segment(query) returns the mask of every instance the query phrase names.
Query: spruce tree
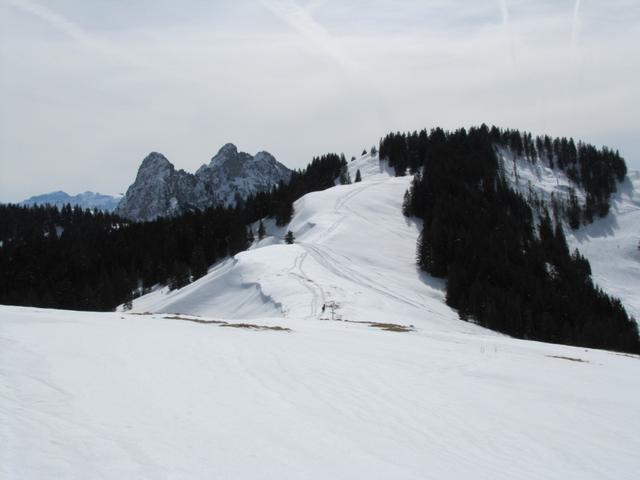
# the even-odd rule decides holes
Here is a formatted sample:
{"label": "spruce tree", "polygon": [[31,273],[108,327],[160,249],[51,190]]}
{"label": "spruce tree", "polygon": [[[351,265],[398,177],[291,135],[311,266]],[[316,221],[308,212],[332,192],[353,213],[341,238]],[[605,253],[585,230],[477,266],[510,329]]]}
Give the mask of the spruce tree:
{"label": "spruce tree", "polygon": [[288,244],[293,244],[295,240],[295,238],[293,233],[290,229],[286,234],[285,238],[285,242]]}
{"label": "spruce tree", "polygon": [[193,250],[191,256],[190,263],[190,267],[193,278],[195,280],[207,274],[208,268],[203,247],[200,245],[196,245]]}
{"label": "spruce tree", "polygon": [[362,180],[361,174],[359,168],[356,173],[355,182],[356,183],[361,182]]}
{"label": "spruce tree", "polygon": [[261,240],[265,237],[266,233],[266,231],[262,220],[260,220],[258,230],[258,236],[259,240]]}
{"label": "spruce tree", "polygon": [[183,287],[189,284],[189,270],[183,262],[177,260],[173,262],[172,271],[169,284],[170,290],[175,290]]}

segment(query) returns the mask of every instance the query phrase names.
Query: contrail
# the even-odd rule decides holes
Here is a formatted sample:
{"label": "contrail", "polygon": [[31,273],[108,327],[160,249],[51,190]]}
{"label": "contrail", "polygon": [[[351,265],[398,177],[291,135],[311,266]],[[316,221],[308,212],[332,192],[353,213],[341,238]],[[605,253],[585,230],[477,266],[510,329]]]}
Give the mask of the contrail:
{"label": "contrail", "polygon": [[574,7],[572,23],[572,27],[571,44],[574,49],[577,46],[579,38],[580,22],[580,18],[579,16],[580,12],[581,0],[576,0]]}
{"label": "contrail", "polygon": [[273,13],[320,50],[338,62],[341,66],[349,71],[355,71],[356,65],[352,58],[348,55],[336,39],[318,22],[314,19],[309,10],[298,5],[295,0],[261,0],[262,4]]}
{"label": "contrail", "polygon": [[516,60],[515,50],[514,46],[508,7],[507,0],[500,0],[503,26],[504,31],[509,50],[510,57],[513,65],[515,66]]}
{"label": "contrail", "polygon": [[148,67],[150,65],[145,65],[139,59],[128,52],[108,42],[101,39],[86,31],[79,26],[63,16],[38,3],[31,0],[4,0],[10,5],[25,13],[32,15],[47,23],[52,27],[62,32],[77,42],[85,47],[115,58],[123,62],[137,66]]}

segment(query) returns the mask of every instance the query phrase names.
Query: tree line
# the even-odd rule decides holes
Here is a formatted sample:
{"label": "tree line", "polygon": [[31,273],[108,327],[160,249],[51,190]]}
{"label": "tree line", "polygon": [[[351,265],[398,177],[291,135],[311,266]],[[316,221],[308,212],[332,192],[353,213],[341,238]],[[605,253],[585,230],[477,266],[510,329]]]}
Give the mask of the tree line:
{"label": "tree line", "polygon": [[[592,223],[596,216],[603,217],[609,213],[611,194],[616,191],[617,183],[623,181],[627,173],[627,167],[619,152],[605,147],[599,149],[591,145],[565,138],[552,138],[547,135],[534,137],[531,133],[483,126],[489,142],[495,147],[507,148],[516,156],[534,164],[538,163],[564,172],[569,179],[586,192],[586,198],[582,206],[573,192],[569,193],[567,205],[562,204],[564,214],[571,228],[576,229],[582,225]],[[388,158],[397,176],[416,173],[424,164],[427,158],[431,141],[431,134],[425,129],[404,134],[400,133],[391,133],[382,139],[380,145],[380,158]]]}

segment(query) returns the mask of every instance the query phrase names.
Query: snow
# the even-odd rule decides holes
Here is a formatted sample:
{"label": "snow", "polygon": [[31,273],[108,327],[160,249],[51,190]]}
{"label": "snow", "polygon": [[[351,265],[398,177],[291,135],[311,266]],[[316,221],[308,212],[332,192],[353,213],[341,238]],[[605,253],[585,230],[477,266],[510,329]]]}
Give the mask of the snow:
{"label": "snow", "polygon": [[[393,177],[385,163],[366,155],[349,164],[351,178],[359,168],[364,181],[306,195],[296,203],[292,224],[279,229],[265,221],[268,237],[236,257],[213,266],[207,276],[176,292],[160,289],[133,302],[133,313],[90,313],[0,306],[0,479],[84,478],[392,479],[632,479],[640,469],[639,357],[610,352],[516,340],[462,321],[444,303],[444,283],[417,271],[413,254],[420,225],[401,216],[401,201],[411,177]],[[597,253],[614,241],[627,245],[637,233],[637,193],[623,189],[609,222],[577,233],[576,241],[590,255],[596,278],[610,289],[637,285],[639,276],[627,267],[605,266],[605,253]],[[284,246],[282,238],[289,228],[296,234],[296,244]],[[384,330],[377,322],[408,327],[406,332]],[[335,322],[322,304],[337,303]],[[240,323],[291,330],[243,328]],[[623,247],[614,261],[626,258]]]}
{"label": "snow", "polygon": [[0,477],[4,479],[166,478],[337,479],[367,478],[376,479],[470,478],[485,479],[632,479],[640,468],[639,359],[606,352],[521,341],[486,333],[435,332],[425,327],[409,333],[388,332],[359,324],[282,318],[260,321],[292,328],[293,332],[253,331],[168,319],[161,315],[101,314],[0,307]]}
{"label": "snow", "polygon": [[[609,294],[620,299],[630,315],[640,322],[640,253],[638,249],[640,242],[640,171],[630,171],[625,181],[618,185],[618,192],[612,196],[611,211],[606,217],[601,219],[597,217],[593,223],[573,231],[565,224],[568,243],[572,250],[576,248],[589,260],[592,268],[592,276],[596,284]],[[516,157],[508,149],[498,148],[498,154],[502,159],[506,174],[514,188],[526,197],[530,191],[549,205],[552,193],[558,198],[567,199],[571,191],[575,192],[579,202],[584,203],[586,196],[583,190],[569,179],[562,171],[550,168],[542,162],[533,163],[522,157]]]}
{"label": "snow", "polygon": [[267,237],[253,248],[215,267],[207,276],[177,292],[158,291],[133,301],[133,311],[177,313],[234,319],[278,316],[311,320],[320,318],[322,304],[336,302],[340,317],[355,321],[381,321],[409,325],[427,322],[432,329],[475,331],[478,327],[459,320],[456,312],[444,304],[444,282],[429,277],[416,268],[415,247],[420,225],[401,214],[401,202],[412,177],[392,177],[386,163],[368,156],[350,163],[350,170],[361,169],[363,181],[308,194],[296,202],[294,219],[286,228],[275,230],[272,224],[267,227],[268,233],[282,238],[289,228],[296,237],[295,245],[285,245]]}
{"label": "snow", "polygon": [[624,183],[619,185],[618,192],[613,198],[610,214],[601,219],[596,219],[594,223],[569,234],[568,240],[572,248],[577,248],[591,263],[593,280],[609,294],[621,299],[628,312],[640,322],[640,231],[640,171],[630,171]]}

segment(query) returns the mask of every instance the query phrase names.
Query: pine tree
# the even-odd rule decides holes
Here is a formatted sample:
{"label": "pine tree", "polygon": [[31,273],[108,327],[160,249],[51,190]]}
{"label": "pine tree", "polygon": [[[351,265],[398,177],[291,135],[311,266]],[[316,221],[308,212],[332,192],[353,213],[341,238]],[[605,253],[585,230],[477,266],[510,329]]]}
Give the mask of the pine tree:
{"label": "pine tree", "polygon": [[285,238],[285,242],[288,244],[293,244],[295,240],[295,238],[293,233],[290,229],[286,234]]}
{"label": "pine tree", "polygon": [[258,236],[259,240],[261,240],[265,237],[266,233],[266,231],[263,223],[262,220],[260,220],[258,230]]}
{"label": "pine tree", "polygon": [[352,183],[350,177],[348,169],[346,165],[344,165],[340,173],[339,181],[341,185],[345,185],[350,184]]}
{"label": "pine tree", "polygon": [[361,182],[362,180],[361,174],[359,168],[356,173],[355,182],[356,183]]}
{"label": "pine tree", "polygon": [[178,261],[174,261],[172,268],[172,273],[170,278],[169,285],[170,290],[175,290],[183,287],[189,284],[189,270],[184,262]]}
{"label": "pine tree", "polygon": [[193,278],[195,280],[207,274],[208,268],[203,247],[200,245],[196,245],[192,251],[190,262],[190,267]]}
{"label": "pine tree", "polygon": [[255,238],[251,227],[249,226],[247,229],[247,240],[250,246],[255,240]]}
{"label": "pine tree", "polygon": [[404,215],[404,216],[409,217],[413,216],[412,206],[413,202],[412,196],[412,192],[410,189],[405,192],[402,207],[402,211]]}
{"label": "pine tree", "polygon": [[233,255],[247,249],[249,245],[247,237],[247,232],[246,227],[238,220],[236,220],[231,223],[229,231],[228,243],[229,249],[229,253]]}

